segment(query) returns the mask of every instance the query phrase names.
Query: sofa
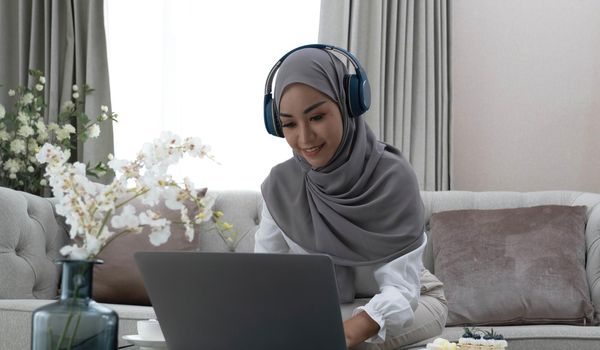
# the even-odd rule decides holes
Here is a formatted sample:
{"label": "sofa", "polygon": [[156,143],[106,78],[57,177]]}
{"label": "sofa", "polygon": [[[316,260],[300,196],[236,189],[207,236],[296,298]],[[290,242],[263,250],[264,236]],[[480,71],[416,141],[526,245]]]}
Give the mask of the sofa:
{"label": "sofa", "polygon": [[[61,271],[54,261],[59,257],[58,250],[69,240],[63,222],[54,212],[53,200],[0,187],[0,350],[18,350],[30,348],[31,316],[35,309],[56,300]],[[594,318],[598,319],[600,308],[600,204],[600,194],[568,191],[518,192],[472,192],[456,191],[434,192],[422,191],[422,198],[425,205],[427,222],[435,213],[463,209],[490,209],[530,207],[544,205],[585,206],[585,247],[586,251],[585,272],[589,289],[589,297],[595,308]],[[560,349],[600,349],[600,326],[588,325],[544,324],[493,326],[495,331],[504,335],[511,350]],[[260,192],[246,191],[223,191],[212,193],[217,195],[215,209],[225,211],[227,221],[233,223],[240,232],[250,231],[237,245],[236,251],[249,252],[253,250],[253,233],[259,225],[262,202]],[[151,306],[106,304],[119,314],[119,346],[127,345],[121,336],[136,333],[136,321],[156,317]],[[216,234],[202,233],[198,238],[198,251],[228,251],[229,247]],[[434,250],[431,246],[434,240],[430,238],[423,260],[424,264],[432,273],[436,274]],[[440,336],[455,342],[464,333],[461,326],[446,326]],[[344,304],[341,309],[344,318],[350,317],[355,304]],[[401,348],[406,349],[423,348],[431,339]],[[359,300],[355,303],[363,303],[369,299]],[[500,288],[512,288],[500,284]]]}

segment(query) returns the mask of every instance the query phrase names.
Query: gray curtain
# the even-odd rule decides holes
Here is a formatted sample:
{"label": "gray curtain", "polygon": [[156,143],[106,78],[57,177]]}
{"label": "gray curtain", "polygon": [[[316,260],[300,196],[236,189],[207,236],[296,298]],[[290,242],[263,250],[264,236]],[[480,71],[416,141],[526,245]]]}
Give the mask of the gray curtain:
{"label": "gray curtain", "polygon": [[419,179],[421,190],[450,190],[449,65],[449,13],[447,0],[322,0],[320,17],[319,42],[334,45],[348,49],[356,55],[367,72],[372,90],[372,107],[365,115],[366,121],[380,139],[399,148],[411,163]]}
{"label": "gray curtain", "polygon": [[[106,43],[104,27],[103,0],[0,0],[0,85],[0,103],[12,109],[7,93],[10,88],[31,83],[28,74],[29,69],[43,69],[46,79],[46,105],[45,121],[55,121],[63,103],[71,98],[73,83],[82,86],[86,83],[95,90],[85,99],[85,112],[91,119],[99,116],[101,104],[110,106],[110,95]],[[98,161],[105,160],[107,155],[114,152],[112,124],[108,121],[102,124],[100,138],[88,140],[85,145],[78,145],[77,156],[79,161],[94,164]]]}

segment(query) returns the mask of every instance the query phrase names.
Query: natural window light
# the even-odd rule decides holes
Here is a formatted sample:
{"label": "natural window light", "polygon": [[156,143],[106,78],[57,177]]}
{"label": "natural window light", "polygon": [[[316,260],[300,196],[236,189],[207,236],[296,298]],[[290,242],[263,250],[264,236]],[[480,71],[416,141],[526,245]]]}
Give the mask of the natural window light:
{"label": "natural window light", "polygon": [[163,130],[171,131],[182,137],[192,136],[198,137],[211,146],[219,165],[208,160],[188,159],[180,162],[172,171],[178,180],[187,176],[198,186],[219,190],[232,189],[245,189],[258,190],[273,165],[290,158],[291,151],[284,139],[273,137],[266,133],[263,121],[263,102],[265,79],[273,64],[286,52],[300,45],[317,42],[320,0],[197,1],[193,0],[105,0],[105,18],[108,48],[112,109],[119,114],[119,121],[114,126],[115,157],[132,159],[144,143],[158,137]]}

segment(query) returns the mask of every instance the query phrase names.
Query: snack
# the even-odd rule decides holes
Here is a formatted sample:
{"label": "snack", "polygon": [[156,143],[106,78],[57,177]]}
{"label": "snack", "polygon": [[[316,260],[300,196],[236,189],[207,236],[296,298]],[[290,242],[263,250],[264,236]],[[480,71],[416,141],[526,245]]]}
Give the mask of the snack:
{"label": "snack", "polygon": [[443,338],[436,338],[433,343],[428,343],[426,348],[428,349],[426,350],[455,350],[459,349],[456,343],[450,342],[447,340]]}
{"label": "snack", "polygon": [[426,347],[427,350],[503,350],[507,348],[507,342],[502,335],[494,332],[493,327],[490,331],[486,331],[475,328],[471,329],[464,327],[465,332],[458,341],[458,344],[447,340],[443,338],[438,338],[433,341],[433,343],[428,343]]}
{"label": "snack", "polygon": [[[489,331],[483,331],[476,328],[471,329],[464,327],[465,332],[459,340],[458,342],[460,350],[502,350],[507,348],[507,342],[502,335],[494,332],[493,328]],[[481,335],[477,332],[483,333]]]}

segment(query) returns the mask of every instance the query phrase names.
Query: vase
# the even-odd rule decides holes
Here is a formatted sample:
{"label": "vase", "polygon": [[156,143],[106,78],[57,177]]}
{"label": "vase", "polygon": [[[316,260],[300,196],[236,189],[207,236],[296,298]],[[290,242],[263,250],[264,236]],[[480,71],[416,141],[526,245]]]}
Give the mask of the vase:
{"label": "vase", "polygon": [[64,350],[87,349],[117,349],[118,341],[118,316],[116,312],[92,300],[92,281],[93,265],[102,262],[98,260],[62,260],[61,297],[57,302],[39,308],[34,311],[32,318],[32,350]]}

